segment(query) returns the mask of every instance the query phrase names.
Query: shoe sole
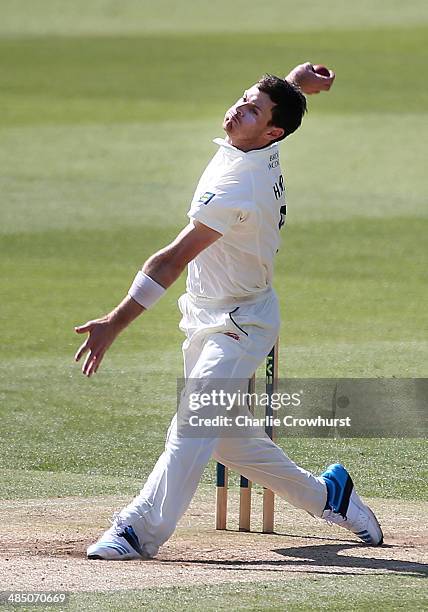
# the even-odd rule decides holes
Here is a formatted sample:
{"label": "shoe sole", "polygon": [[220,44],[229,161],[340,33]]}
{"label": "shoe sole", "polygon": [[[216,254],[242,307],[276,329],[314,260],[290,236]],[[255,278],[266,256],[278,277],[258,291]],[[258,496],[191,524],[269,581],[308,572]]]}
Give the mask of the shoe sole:
{"label": "shoe sole", "polygon": [[115,558],[107,558],[97,554],[87,554],[87,559],[90,560],[116,561],[138,560],[142,560],[140,556],[130,555],[124,554],[123,556]]}

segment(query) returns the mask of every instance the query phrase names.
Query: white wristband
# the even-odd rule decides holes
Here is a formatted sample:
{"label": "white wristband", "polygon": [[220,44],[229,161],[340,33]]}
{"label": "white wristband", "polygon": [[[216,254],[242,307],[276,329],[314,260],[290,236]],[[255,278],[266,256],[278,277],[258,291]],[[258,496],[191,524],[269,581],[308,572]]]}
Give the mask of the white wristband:
{"label": "white wristband", "polygon": [[134,299],[138,303],[145,308],[148,309],[160,299],[166,290],[165,288],[160,285],[150,277],[141,271],[139,271],[136,276],[127,294]]}

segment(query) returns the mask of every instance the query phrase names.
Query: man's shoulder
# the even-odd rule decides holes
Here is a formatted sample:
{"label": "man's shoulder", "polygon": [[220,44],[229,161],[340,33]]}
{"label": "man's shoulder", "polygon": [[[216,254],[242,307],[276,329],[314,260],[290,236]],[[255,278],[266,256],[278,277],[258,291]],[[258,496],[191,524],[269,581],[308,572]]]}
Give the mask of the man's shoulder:
{"label": "man's shoulder", "polygon": [[254,168],[252,164],[242,157],[226,158],[215,156],[209,164],[202,178],[218,185],[226,186],[229,188],[236,188],[240,185],[243,186],[247,183],[252,183],[251,175],[253,174]]}

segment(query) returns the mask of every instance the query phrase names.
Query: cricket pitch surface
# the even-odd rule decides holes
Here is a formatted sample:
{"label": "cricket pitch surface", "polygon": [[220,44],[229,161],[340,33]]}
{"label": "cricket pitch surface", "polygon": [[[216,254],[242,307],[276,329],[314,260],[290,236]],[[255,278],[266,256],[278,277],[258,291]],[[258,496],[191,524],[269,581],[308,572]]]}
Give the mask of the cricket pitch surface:
{"label": "cricket pitch surface", "polygon": [[[280,499],[276,498],[275,534],[267,535],[259,532],[241,533],[237,531],[238,491],[229,491],[229,531],[219,532],[214,529],[215,489],[204,487],[198,492],[173,537],[164,546],[155,560],[126,562],[87,561],[85,550],[109,525],[108,519],[129,501],[129,497],[64,498],[2,501],[0,506],[3,519],[1,527],[0,573],[3,583],[10,590],[110,591],[150,587],[255,581],[290,580],[303,574],[316,575],[350,574],[354,575],[395,574],[419,576],[427,574],[428,524],[426,506],[421,502],[374,499],[367,500],[378,516],[385,534],[385,545],[378,548],[368,547],[343,530],[312,518],[303,511],[296,511]],[[261,530],[261,492],[256,490],[253,495],[252,529]]]}

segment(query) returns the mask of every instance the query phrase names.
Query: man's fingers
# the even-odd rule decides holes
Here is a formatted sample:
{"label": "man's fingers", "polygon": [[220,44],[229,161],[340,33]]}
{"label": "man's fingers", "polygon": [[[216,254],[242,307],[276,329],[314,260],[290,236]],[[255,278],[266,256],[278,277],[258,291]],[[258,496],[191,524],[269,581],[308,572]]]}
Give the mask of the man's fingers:
{"label": "man's fingers", "polygon": [[106,351],[102,351],[98,357],[97,356],[96,362],[95,364],[93,373],[95,374],[97,372],[101,362],[103,359],[105,352]]}
{"label": "man's fingers", "polygon": [[80,326],[75,326],[75,332],[80,334],[88,332],[92,329],[93,325],[93,323],[94,322],[90,321]]}
{"label": "man's fingers", "polygon": [[83,374],[87,376],[91,362],[94,357],[94,355],[93,351],[90,351],[86,357],[82,367],[82,370]]}
{"label": "man's fingers", "polygon": [[81,358],[84,353],[88,350],[88,342],[89,338],[81,345],[76,353],[74,358],[77,363]]}
{"label": "man's fingers", "polygon": [[88,377],[96,373],[103,358],[104,352],[97,354],[91,352],[87,357],[85,361],[84,365],[82,369],[83,373]]}
{"label": "man's fingers", "polygon": [[96,373],[97,372],[103,358],[104,354],[101,354],[95,358],[91,364],[91,369],[89,374],[87,375],[89,376]]}

